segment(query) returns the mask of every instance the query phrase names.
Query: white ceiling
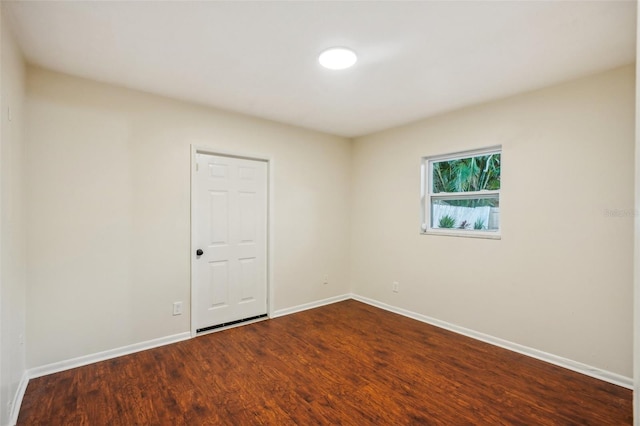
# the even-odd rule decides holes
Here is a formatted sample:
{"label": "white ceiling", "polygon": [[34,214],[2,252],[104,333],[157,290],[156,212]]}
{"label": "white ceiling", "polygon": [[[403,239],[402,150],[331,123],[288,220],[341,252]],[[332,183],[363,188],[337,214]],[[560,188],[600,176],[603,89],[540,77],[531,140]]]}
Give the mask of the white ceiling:
{"label": "white ceiling", "polygon": [[[553,84],[635,61],[636,1],[339,1],[174,1],[170,2],[150,1],[3,1],[19,44],[28,62],[66,73],[348,137],[363,135],[457,108]],[[349,46],[360,55],[355,67],[345,71],[329,71],[318,66],[317,55],[330,46]]]}

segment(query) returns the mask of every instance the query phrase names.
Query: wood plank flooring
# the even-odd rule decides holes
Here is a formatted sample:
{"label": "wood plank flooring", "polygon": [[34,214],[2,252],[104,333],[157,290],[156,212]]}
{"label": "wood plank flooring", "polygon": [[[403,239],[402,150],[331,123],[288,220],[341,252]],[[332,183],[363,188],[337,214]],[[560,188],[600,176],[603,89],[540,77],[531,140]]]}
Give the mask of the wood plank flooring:
{"label": "wood plank flooring", "polygon": [[35,379],[29,383],[18,419],[18,425],[365,425],[469,425],[569,425],[573,424],[622,425],[632,423],[632,391],[357,302],[350,300],[319,308],[241,327]]}

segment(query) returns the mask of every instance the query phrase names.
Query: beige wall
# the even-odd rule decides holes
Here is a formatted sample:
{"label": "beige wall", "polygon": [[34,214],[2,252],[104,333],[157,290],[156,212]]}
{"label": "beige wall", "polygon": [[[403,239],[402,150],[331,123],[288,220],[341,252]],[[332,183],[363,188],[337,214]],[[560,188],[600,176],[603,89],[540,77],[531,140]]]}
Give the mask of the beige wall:
{"label": "beige wall", "polygon": [[[439,116],[354,141],[351,275],[353,292],[391,305],[632,378],[632,317],[634,133],[634,67],[627,67],[515,97]],[[501,210],[502,240],[495,240],[419,235],[420,157],[498,145],[503,147]],[[391,281],[400,281],[400,293],[391,292]]]}
{"label": "beige wall", "polygon": [[[348,140],[92,82],[36,68],[29,68],[27,88],[26,178],[27,245],[34,254],[28,261],[28,366],[34,367],[190,330],[188,309],[179,318],[171,315],[172,301],[189,302],[189,164],[191,143],[221,150],[272,157],[274,166],[274,306],[276,310],[350,292],[629,377],[632,373],[632,243],[633,176],[634,68],[626,67],[566,84],[447,114],[355,140],[352,145]],[[494,145],[503,145],[502,241],[419,235],[419,169],[420,157]],[[391,293],[391,281],[400,281],[400,293]],[[330,285],[322,286],[323,276],[330,275]]]}
{"label": "beige wall", "polygon": [[[351,146],[348,140],[119,88],[30,67],[27,82],[27,198],[29,259],[28,264],[28,367],[34,367],[165,336],[189,331],[190,269],[190,145],[207,146],[221,151],[270,157],[273,161],[274,193],[273,290],[275,311],[348,292],[350,178]],[[183,316],[172,316],[172,302],[184,301],[186,308]],[[330,277],[328,286],[321,283],[325,274]]]}
{"label": "beige wall", "polygon": [[23,210],[22,173],[22,141],[24,82],[25,72],[22,57],[13,39],[0,4],[1,54],[0,60],[1,70],[0,95],[0,425],[8,424],[13,402],[21,380],[26,371],[25,362],[25,347],[23,340],[25,333],[25,296],[26,292],[24,235],[25,227]]}

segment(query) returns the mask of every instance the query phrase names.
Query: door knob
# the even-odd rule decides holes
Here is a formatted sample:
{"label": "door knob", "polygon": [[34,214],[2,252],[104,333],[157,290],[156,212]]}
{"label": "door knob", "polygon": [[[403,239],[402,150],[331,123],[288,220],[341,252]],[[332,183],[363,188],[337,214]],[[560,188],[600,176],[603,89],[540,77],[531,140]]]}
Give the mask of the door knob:
{"label": "door knob", "polygon": [[201,256],[203,254],[203,250],[201,249],[197,249],[196,254],[197,256]]}

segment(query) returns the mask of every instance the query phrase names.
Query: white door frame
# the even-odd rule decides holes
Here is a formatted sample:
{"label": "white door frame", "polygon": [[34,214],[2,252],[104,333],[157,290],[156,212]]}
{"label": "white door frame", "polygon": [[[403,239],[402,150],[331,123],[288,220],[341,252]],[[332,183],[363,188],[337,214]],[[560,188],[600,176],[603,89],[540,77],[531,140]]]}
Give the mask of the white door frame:
{"label": "white door frame", "polygon": [[190,289],[191,295],[190,300],[190,311],[191,337],[196,337],[196,316],[194,310],[195,303],[194,278],[194,263],[196,248],[194,240],[195,208],[196,154],[204,154],[245,159],[250,160],[267,162],[267,239],[266,245],[267,255],[267,312],[268,318],[272,318],[273,306],[273,267],[274,251],[272,234],[274,236],[274,209],[273,205],[274,183],[273,175],[274,163],[270,156],[258,155],[251,153],[247,153],[231,152],[224,150],[217,149],[212,147],[191,144],[190,209],[190,214],[191,218],[190,225]]}

